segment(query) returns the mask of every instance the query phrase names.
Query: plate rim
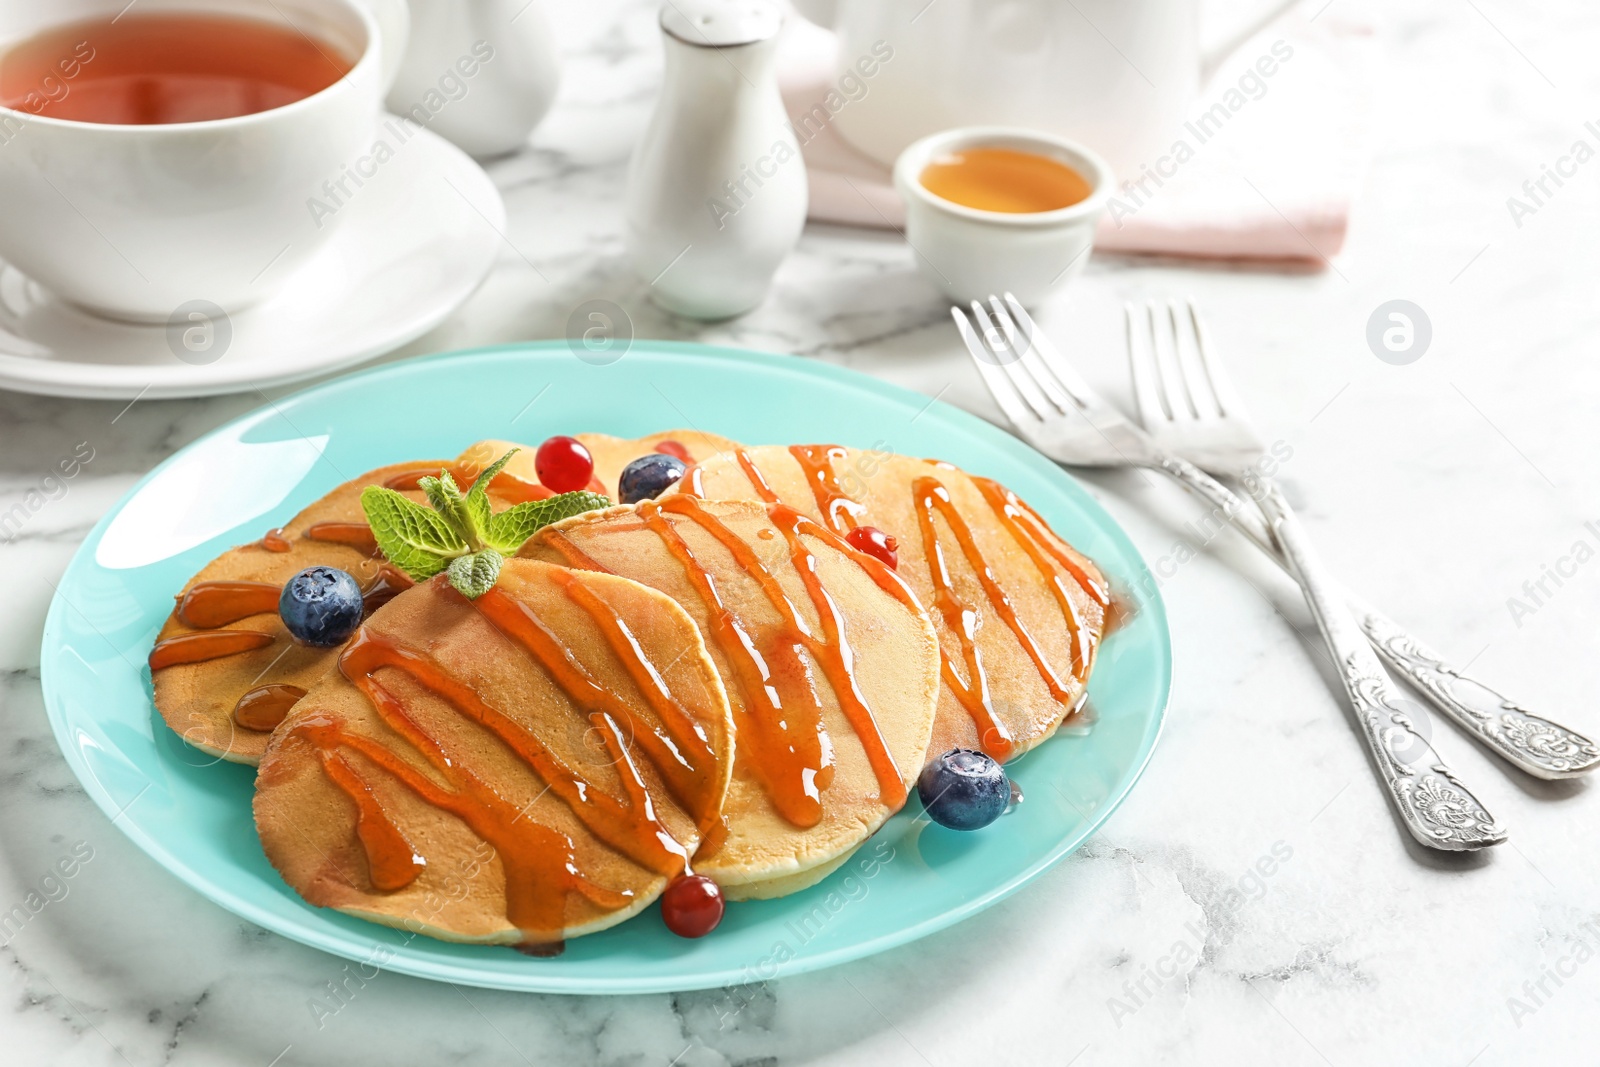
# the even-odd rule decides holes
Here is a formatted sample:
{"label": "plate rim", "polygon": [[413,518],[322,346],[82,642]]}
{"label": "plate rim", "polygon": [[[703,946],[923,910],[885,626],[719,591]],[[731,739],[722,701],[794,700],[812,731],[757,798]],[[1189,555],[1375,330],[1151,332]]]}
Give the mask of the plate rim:
{"label": "plate rim", "polygon": [[[335,360],[302,365],[284,372],[259,367],[259,373],[236,373],[202,381],[191,376],[192,369],[180,366],[97,364],[51,358],[37,359],[0,351],[0,388],[28,394],[94,400],[155,399],[175,399],[227,395],[257,389],[290,385],[352,369],[406,345],[433,330],[478,293],[495,269],[502,238],[485,239],[483,262],[456,299],[432,307],[426,314],[407,320],[401,329],[372,330],[372,340],[353,346]],[[503,195],[488,172],[465,152],[435,132],[419,127],[415,132],[430,149],[452,159],[459,172],[470,175],[478,188],[462,192],[470,206],[493,208],[485,218],[493,230],[504,231],[507,217]],[[117,381],[107,384],[85,379],[97,374],[117,375],[121,372],[137,372],[155,379],[145,384]],[[244,310],[251,313],[271,308],[274,296]],[[11,267],[31,283],[39,284],[19,268]],[[330,244],[316,254],[325,256],[333,249]],[[65,374],[51,372],[48,368],[67,368]],[[63,300],[52,292],[52,300]]]}
{"label": "plate rim", "polygon": [[[68,608],[60,588],[104,534],[110,523],[145,486],[177,459],[278,406],[345,386],[350,379],[403,373],[418,365],[516,353],[531,354],[570,352],[568,341],[550,339],[502,343],[417,356],[350,372],[310,386],[232,418],[173,452],[129,487],[87,533],[69,561],[47,611],[40,644],[41,688],[45,713],[61,755],[87,793],[113,825],[185,886],[226,910],[277,935],[340,958],[368,961],[371,956],[354,956],[311,926],[282,924],[281,917],[207,878],[174,855],[156,838],[120,816],[139,798],[119,805],[71,745],[55,685],[52,646],[58,644],[62,617]],[[1142,779],[1165,730],[1171,702],[1174,663],[1169,619],[1158,585],[1151,582],[1141,612],[1158,628],[1160,702],[1141,738],[1139,758],[1123,774],[1117,789],[1086,819],[1077,833],[1064,835],[1047,853],[1011,878],[919,923],[787,962],[775,981],[886,952],[954,925],[1008,898],[1079,848],[1116,811]],[[941,413],[1030,466],[1063,480],[1103,516],[1109,532],[1149,574],[1148,564],[1120,523],[1068,472],[1001,428],[954,405],[860,371],[800,356],[695,342],[635,338],[632,345],[703,359],[753,361],[784,371],[816,376],[901,401],[940,407]],[[405,954],[394,954],[378,968],[424,979],[509,991],[583,995],[625,995],[683,992],[745,984],[748,974],[731,968],[705,971],[678,980],[669,975],[647,978],[563,976],[557,972],[529,971],[513,980],[448,960],[414,961]]]}

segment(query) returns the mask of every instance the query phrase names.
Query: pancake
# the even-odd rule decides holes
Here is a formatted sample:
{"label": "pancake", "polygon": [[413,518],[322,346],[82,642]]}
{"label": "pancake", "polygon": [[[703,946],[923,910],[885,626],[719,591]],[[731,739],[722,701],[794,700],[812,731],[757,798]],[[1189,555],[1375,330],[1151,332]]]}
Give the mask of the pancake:
{"label": "pancake", "polygon": [[594,512],[544,528],[524,545],[522,555],[630,577],[672,596],[698,624],[724,683],[734,719],[738,749],[722,827],[695,858],[695,869],[719,882],[729,900],[771,896],[804,888],[827,874],[902,805],[921,766],[931,732],[938,681],[938,647],[927,615],[891,571],[790,508],[676,497]]}
{"label": "pancake", "polygon": [[[475,475],[459,461],[414,461],[382,467],[338,486],[261,541],[231,549],[206,566],[180,592],[177,606],[156,637],[167,653],[215,656],[158,668],[159,658],[151,659],[155,703],[168,725],[191,745],[222,759],[249,764],[258,763],[273,725],[299,695],[320,680],[338,651],[301,645],[291,637],[278,616],[278,595],[284,583],[309,565],[326,565],[348,571],[362,587],[370,609],[412,582],[379,556],[359,500],[365,486],[389,484],[419,502],[425,497],[415,486],[418,478],[450,467],[464,491]],[[489,487],[490,504],[497,510],[547,494],[544,489],[503,473]]]}
{"label": "pancake", "polygon": [[[702,461],[714,455],[740,447],[738,443],[720,436],[689,429],[660,432],[635,439],[624,439],[605,434],[581,433],[572,435],[587,447],[594,461],[594,478],[590,488],[606,495],[614,501],[618,499],[618,480],[622,471],[632,460],[657,452],[672,454],[690,464]],[[462,460],[476,462],[480,468],[495,460],[511,447],[522,447],[505,468],[506,473],[531,482],[538,482],[535,466],[535,449],[498,440],[485,440],[463,452]]]}
{"label": "pancake", "polygon": [[309,903],[450,941],[515,945],[546,953],[563,940],[607,928],[641,911],[683,870],[708,827],[716,826],[732,768],[732,725],[722,687],[694,622],[672,599],[627,579],[524,560],[508,560],[494,588],[470,602],[438,576],[398,596],[366,621],[330,670],[275,732],[258,772],[253,814],[265,853],[287,883]]}
{"label": "pancake", "polygon": [[699,464],[675,491],[715,499],[780,500],[842,534],[857,526],[874,526],[898,539],[898,572],[931,613],[941,648],[941,692],[929,756],[957,747],[980,748],[1000,760],[1014,758],[1049,736],[1081,702],[1111,607],[1107,584],[1095,565],[1055,534],[1033,510],[998,483],[970,475],[949,464],[835,446],[765,446],[727,453]]}

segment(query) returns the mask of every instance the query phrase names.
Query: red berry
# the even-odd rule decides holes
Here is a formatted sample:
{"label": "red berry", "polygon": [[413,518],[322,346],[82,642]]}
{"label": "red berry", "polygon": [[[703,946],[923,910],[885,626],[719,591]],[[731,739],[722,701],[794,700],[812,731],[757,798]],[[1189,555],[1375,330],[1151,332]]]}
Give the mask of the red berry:
{"label": "red berry", "polygon": [[655,452],[670,455],[681,460],[686,464],[692,464],[694,460],[684,445],[675,440],[668,439],[658,442],[655,448]]}
{"label": "red berry", "polygon": [[852,530],[846,536],[845,540],[854,548],[875,557],[893,569],[897,569],[897,539],[877,528],[863,525]]}
{"label": "red berry", "polygon": [[689,874],[677,879],[668,886],[661,898],[662,917],[669,930],[683,938],[699,938],[714,930],[724,916],[725,905],[720,888],[716,882],[705,876]]}
{"label": "red berry", "polygon": [[560,435],[550,437],[540,445],[535,455],[535,467],[540,483],[558,493],[582,490],[588,485],[593,475],[593,459],[587,448],[580,442],[569,436]]}

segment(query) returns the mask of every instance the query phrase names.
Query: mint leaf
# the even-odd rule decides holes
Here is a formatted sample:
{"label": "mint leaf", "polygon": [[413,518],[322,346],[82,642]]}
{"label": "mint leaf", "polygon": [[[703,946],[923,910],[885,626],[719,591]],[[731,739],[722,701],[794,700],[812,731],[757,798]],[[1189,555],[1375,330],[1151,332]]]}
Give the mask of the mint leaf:
{"label": "mint leaf", "polygon": [[611,502],[607,496],[586,491],[575,491],[556,495],[543,500],[524,502],[492,516],[484,539],[491,547],[509,555],[514,553],[537,531],[545,526],[582,513],[610,506]]}
{"label": "mint leaf", "polygon": [[474,480],[468,492],[469,498],[472,493],[485,491],[493,478],[499,474],[516,452],[521,450],[517,448],[512,448],[491,465],[480,472]]}
{"label": "mint leaf", "polygon": [[454,558],[448,565],[448,582],[469,599],[475,599],[492,588],[498,577],[503,560],[502,555],[492,548]]}
{"label": "mint leaf", "polygon": [[515,453],[515,448],[478,474],[464,495],[448,470],[441,470],[439,477],[423,477],[418,483],[432,509],[392,489],[372,485],[362,491],[361,502],[379,548],[391,562],[419,582],[445,571],[451,585],[470,599],[476,599],[495,585],[505,556],[514,554],[532,534],[545,525],[610,504],[608,497],[586,491],[567,493],[523,503],[494,515],[487,493],[488,485]]}
{"label": "mint leaf", "polygon": [[389,560],[416,581],[422,581],[444,570],[451,559],[464,555],[470,550],[464,539],[443,516],[393,490],[379,486],[369,486],[362,492],[361,503],[380,549]]}
{"label": "mint leaf", "polygon": [[425,494],[431,505],[459,534],[470,549],[477,550],[482,546],[464,497],[450,473],[442,470],[438,478],[426,477],[419,480],[419,486]]}
{"label": "mint leaf", "polygon": [[518,449],[514,448],[507,452],[494,463],[480,472],[471,485],[466,495],[466,510],[470,520],[473,524],[475,534],[480,541],[486,541],[492,518],[492,511],[487,491],[492,480],[505,466]]}

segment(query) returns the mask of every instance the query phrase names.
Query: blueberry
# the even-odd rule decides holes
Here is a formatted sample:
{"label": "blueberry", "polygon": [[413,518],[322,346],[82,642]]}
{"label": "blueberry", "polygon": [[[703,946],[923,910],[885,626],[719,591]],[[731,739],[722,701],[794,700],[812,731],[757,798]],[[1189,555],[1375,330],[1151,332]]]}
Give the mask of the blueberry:
{"label": "blueberry", "polygon": [[986,826],[1004,813],[1011,800],[1011,787],[1005,772],[998,762],[984,753],[957,748],[940,755],[927,764],[918,779],[918,794],[929,816],[941,825],[955,830],[974,830]]}
{"label": "blueberry", "polygon": [[297,574],[284,585],[279,602],[279,614],[286,627],[299,642],[316,647],[335,647],[347,640],[361,622],[363,609],[362,593],[355,580],[345,571],[325,566],[313,566]]}
{"label": "blueberry", "polygon": [[682,478],[688,466],[677,457],[661,453],[653,453],[633,460],[623,470],[619,479],[619,496],[621,504],[629,504],[655,498]]}

